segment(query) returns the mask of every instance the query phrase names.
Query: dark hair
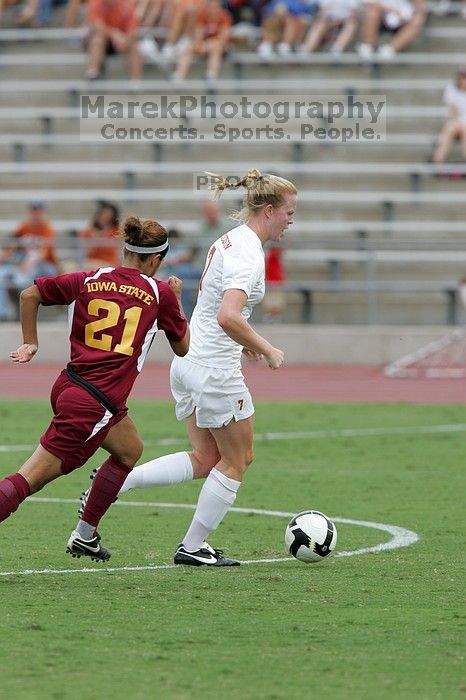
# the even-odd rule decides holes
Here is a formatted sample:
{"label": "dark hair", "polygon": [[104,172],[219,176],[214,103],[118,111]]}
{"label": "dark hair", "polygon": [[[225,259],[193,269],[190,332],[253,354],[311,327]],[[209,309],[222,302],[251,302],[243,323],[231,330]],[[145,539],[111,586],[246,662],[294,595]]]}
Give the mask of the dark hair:
{"label": "dark hair", "polygon": [[[144,247],[157,246],[163,245],[168,239],[168,232],[162,225],[155,221],[142,219],[136,216],[128,216],[124,222],[122,231],[120,237],[128,244]],[[143,262],[154,253],[133,253]],[[168,248],[159,253],[161,259],[165,258]],[[126,249],[124,255],[131,254]]]}
{"label": "dark hair", "polygon": [[119,208],[111,202],[104,200],[99,200],[97,203],[97,209],[94,216],[92,224],[93,228],[100,228],[99,222],[99,218],[101,214],[103,209],[110,209],[112,212],[112,217],[111,226],[115,227],[119,226],[119,221],[120,215]]}

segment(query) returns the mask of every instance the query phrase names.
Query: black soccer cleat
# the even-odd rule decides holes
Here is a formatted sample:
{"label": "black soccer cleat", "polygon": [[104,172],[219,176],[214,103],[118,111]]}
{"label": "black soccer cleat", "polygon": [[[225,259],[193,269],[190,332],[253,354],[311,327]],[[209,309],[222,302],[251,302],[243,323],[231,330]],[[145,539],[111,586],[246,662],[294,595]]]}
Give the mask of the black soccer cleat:
{"label": "black soccer cleat", "polygon": [[75,530],[71,534],[67,544],[66,553],[70,554],[75,558],[79,558],[82,556],[88,556],[94,561],[106,561],[110,559],[111,553],[107,548],[100,546],[100,537],[96,531],[94,538],[87,540],[82,539]]}
{"label": "black soccer cleat", "polygon": [[213,566],[217,567],[232,566],[239,566],[241,561],[226,558],[222,555],[224,551],[212,548],[206,541],[203,547],[193,552],[187,551],[181,542],[175,553],[174,559],[174,563],[180,565],[203,566]]}

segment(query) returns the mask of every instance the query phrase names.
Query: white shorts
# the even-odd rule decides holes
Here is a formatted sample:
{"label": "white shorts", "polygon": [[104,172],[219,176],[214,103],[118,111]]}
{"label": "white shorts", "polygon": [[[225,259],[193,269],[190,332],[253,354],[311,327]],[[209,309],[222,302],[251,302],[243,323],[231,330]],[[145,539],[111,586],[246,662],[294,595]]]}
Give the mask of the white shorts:
{"label": "white shorts", "polygon": [[254,407],[250,393],[245,384],[243,375],[240,368],[224,369],[207,367],[193,363],[185,358],[175,357],[172,363],[170,372],[171,390],[176,403],[176,416],[179,421],[185,419],[195,411],[197,426],[201,428],[219,428],[225,426],[233,419],[237,421],[248,418],[254,414]]}

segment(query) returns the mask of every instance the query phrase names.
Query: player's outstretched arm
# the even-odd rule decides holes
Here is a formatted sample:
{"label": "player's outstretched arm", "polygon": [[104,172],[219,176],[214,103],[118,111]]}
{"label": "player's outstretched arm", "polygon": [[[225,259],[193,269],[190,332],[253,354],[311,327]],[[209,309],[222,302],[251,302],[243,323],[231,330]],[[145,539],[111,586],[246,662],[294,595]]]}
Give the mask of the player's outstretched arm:
{"label": "player's outstretched arm", "polygon": [[38,349],[37,320],[38,311],[42,298],[36,285],[33,285],[22,292],[20,298],[20,315],[23,338],[23,343],[17,350],[10,352],[10,357],[13,362],[24,363],[29,362],[36,353]]}

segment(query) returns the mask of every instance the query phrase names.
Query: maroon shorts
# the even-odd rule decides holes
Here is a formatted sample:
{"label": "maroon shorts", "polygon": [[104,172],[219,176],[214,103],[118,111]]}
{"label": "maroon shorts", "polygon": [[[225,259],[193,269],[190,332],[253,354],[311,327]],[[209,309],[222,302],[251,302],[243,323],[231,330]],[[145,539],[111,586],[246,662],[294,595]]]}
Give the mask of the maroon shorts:
{"label": "maroon shorts", "polygon": [[96,451],[103,443],[111,428],[124,418],[127,414],[127,406],[118,406],[119,412],[115,417],[100,403],[84,389],[70,381],[63,372],[53,385],[50,397],[54,416],[48,428],[39,440],[42,447],[62,461],[61,472],[66,474],[82,466]]}

